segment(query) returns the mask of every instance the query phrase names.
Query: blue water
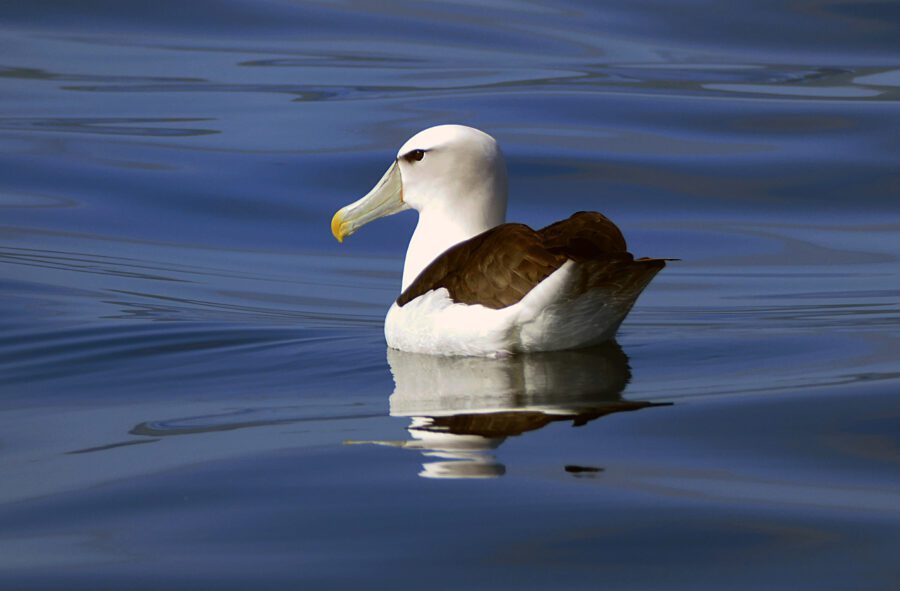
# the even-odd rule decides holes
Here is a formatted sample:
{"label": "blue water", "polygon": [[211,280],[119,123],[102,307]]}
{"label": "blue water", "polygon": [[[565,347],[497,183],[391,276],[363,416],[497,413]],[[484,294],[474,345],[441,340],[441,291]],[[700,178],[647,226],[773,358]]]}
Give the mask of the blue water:
{"label": "blue water", "polygon": [[[377,2],[34,0],[0,7],[0,584],[13,590],[377,588],[746,589],[895,589],[900,578],[900,155],[900,8],[890,2]],[[540,226],[582,209],[598,209],[619,223],[635,255],[680,258],[655,278],[611,344],[596,350],[501,360],[440,360],[385,351],[382,317],[397,292],[412,213],[378,221],[339,246],[328,231],[331,214],[372,187],[407,136],[446,121],[478,126],[498,138],[510,169],[510,219]]]}

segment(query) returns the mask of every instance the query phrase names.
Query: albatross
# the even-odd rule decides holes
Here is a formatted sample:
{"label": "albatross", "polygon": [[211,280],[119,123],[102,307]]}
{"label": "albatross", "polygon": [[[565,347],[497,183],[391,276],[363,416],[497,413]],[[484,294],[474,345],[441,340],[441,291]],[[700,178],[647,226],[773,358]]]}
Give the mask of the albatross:
{"label": "albatross", "polygon": [[417,133],[400,148],[393,163],[372,190],[362,198],[340,209],[332,218],[331,231],[339,243],[370,221],[410,209],[418,211],[418,222],[408,246],[403,270],[401,293],[390,307],[385,320],[385,335],[388,347],[408,352],[456,356],[506,356],[512,354],[580,348],[595,345],[612,338],[643,289],[665,265],[667,259],[633,258],[619,229],[599,212],[580,212],[537,231],[524,224],[506,223],[507,175],[503,154],[493,136],[463,125],[439,125]]}

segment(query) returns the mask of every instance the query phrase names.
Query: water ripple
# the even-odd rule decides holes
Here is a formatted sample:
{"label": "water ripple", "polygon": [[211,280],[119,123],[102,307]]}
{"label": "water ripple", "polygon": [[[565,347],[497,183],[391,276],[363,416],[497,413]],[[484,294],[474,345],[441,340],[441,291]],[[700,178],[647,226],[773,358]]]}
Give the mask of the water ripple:
{"label": "water ripple", "polygon": [[13,131],[38,131],[133,136],[162,137],[186,137],[216,134],[219,130],[204,128],[192,128],[170,127],[146,124],[172,124],[211,121],[211,118],[190,118],[180,117],[159,118],[137,117],[58,117],[48,118],[26,117],[1,117],[0,122],[0,130]]}
{"label": "water ripple", "polygon": [[152,80],[97,80],[101,84],[61,86],[62,90],[119,93],[264,93],[292,95],[297,102],[348,100],[370,101],[453,96],[463,93],[467,95],[507,93],[527,89],[532,92],[618,93],[676,96],[703,96],[707,98],[729,98],[736,93],[752,97],[771,95],[783,99],[823,100],[834,99],[858,99],[892,101],[900,100],[900,90],[891,80],[891,68],[856,68],[761,66],[747,65],[634,63],[628,64],[576,64],[566,69],[486,67],[482,65],[443,67],[430,64],[428,78],[408,74],[409,63],[402,59],[383,72],[382,80],[388,79],[391,83],[367,84],[359,80],[371,79],[372,75],[350,58],[326,59],[286,59],[259,60],[237,64],[259,68],[297,69],[300,76],[316,78],[315,68],[330,66],[348,80],[347,84],[228,83],[175,78]]}
{"label": "water ripple", "polygon": [[362,413],[356,412],[345,414],[311,413],[308,408],[297,409],[279,407],[275,408],[260,408],[240,409],[221,414],[141,422],[128,432],[133,435],[149,437],[160,437],[218,432],[258,427],[294,424],[305,422],[351,420],[381,417],[382,413]]}

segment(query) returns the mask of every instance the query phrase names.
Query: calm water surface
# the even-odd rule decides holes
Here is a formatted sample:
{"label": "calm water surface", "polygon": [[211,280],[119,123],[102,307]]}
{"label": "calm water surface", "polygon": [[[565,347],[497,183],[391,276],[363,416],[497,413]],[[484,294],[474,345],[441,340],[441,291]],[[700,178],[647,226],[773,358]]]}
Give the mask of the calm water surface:
{"label": "calm water surface", "polygon": [[[900,581],[900,242],[900,11],[894,3],[862,2],[552,2],[305,3],[285,1],[40,1],[8,3],[0,10],[0,582],[4,589],[490,588],[641,589],[896,589]],[[497,136],[507,153],[511,179],[510,218],[540,226],[579,209],[600,209],[619,223],[637,255],[681,258],[657,276],[612,343],[599,349],[492,361],[431,358],[385,351],[382,315],[397,293],[412,214],[381,220],[340,246],[329,235],[332,211],[368,191],[408,135],[444,121],[475,125]]]}

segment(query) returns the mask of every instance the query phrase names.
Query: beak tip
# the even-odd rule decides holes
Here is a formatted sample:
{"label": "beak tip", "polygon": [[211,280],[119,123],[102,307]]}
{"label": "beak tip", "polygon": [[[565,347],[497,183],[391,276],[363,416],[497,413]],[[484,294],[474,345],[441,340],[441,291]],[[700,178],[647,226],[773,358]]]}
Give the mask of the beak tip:
{"label": "beak tip", "polygon": [[342,243],[345,236],[343,232],[341,227],[343,223],[343,210],[339,210],[333,217],[331,224],[331,230],[333,235],[339,243]]}

